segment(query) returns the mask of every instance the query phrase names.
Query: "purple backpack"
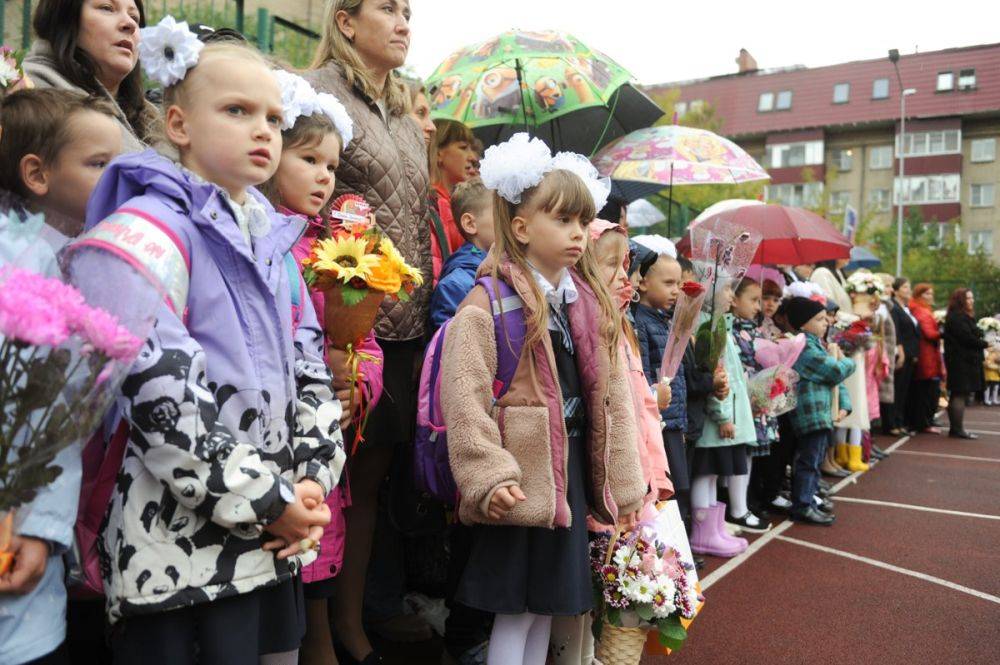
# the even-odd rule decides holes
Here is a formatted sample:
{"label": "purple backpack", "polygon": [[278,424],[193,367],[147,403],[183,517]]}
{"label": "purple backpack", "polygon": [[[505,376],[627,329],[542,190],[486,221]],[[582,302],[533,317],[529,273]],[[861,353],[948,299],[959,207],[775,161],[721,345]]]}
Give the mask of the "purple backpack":
{"label": "purple backpack", "polygon": [[[440,407],[440,369],[442,352],[449,321],[444,323],[433,336],[425,354],[419,387],[416,433],[414,444],[414,471],[416,487],[448,505],[456,505],[459,495],[450,467],[446,429]],[[526,333],[522,300],[506,282],[483,276],[475,283],[484,287],[489,297],[494,321],[495,337],[497,341],[497,373],[493,386],[494,401],[499,400],[507,391],[515,373]]]}

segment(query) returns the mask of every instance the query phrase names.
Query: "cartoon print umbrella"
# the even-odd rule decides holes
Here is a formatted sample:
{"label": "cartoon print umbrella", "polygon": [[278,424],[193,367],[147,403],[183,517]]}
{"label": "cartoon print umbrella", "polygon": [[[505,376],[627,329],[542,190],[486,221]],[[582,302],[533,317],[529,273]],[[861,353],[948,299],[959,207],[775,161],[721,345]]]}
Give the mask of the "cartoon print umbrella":
{"label": "cartoon print umbrella", "polygon": [[663,115],[662,109],[632,85],[632,75],[605,55],[588,47],[571,35],[553,31],[534,32],[511,30],[480,43],[468,46],[448,56],[427,81],[433,117],[458,120],[469,126],[486,145],[498,144],[517,131],[525,131],[544,140],[554,150],[568,150],[592,155],[599,147],[636,129],[650,125]]}

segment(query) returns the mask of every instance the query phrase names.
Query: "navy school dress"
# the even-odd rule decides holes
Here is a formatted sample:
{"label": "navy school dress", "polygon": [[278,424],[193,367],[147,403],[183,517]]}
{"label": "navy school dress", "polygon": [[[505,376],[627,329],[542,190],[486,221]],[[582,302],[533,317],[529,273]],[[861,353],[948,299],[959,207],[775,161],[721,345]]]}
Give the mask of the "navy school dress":
{"label": "navy school dress", "polygon": [[[464,605],[496,614],[518,614],[526,612],[550,616],[570,616],[583,614],[593,609],[589,564],[589,546],[587,528],[589,474],[585,435],[587,420],[571,340],[563,332],[550,330],[560,386],[563,398],[568,444],[567,498],[572,516],[571,527],[550,529],[535,527],[478,525],[474,527],[474,542],[469,562],[460,581],[456,599]],[[549,445],[540,436],[539,445]]]}

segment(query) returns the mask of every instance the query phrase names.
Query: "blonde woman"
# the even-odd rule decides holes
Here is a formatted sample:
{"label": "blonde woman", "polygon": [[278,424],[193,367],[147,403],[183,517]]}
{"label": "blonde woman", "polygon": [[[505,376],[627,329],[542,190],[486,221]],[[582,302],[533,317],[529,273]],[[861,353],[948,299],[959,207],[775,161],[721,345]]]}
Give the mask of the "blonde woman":
{"label": "blonde woman", "polygon": [[[338,636],[350,659],[360,662],[379,662],[361,625],[364,588],[375,526],[378,489],[387,474],[395,451],[413,440],[416,400],[415,369],[422,358],[424,327],[428,314],[431,274],[430,225],[427,197],[429,186],[427,148],[420,127],[409,117],[410,93],[393,71],[405,63],[410,41],[410,5],[404,0],[332,0],[328,6],[322,37],[310,70],[303,76],[320,92],[333,93],[345,106],[355,125],[354,139],[343,147],[334,198],[348,193],[361,195],[373,207],[378,226],[389,236],[409,263],[420,267],[426,279],[425,286],[415,291],[410,302],[386,302],[375,322],[375,335],[384,353],[384,395],[370,416],[364,442],[348,463],[353,505],[346,509],[345,556],[331,613]],[[376,630],[395,639],[418,640],[431,635],[426,623],[402,612],[402,604],[390,593],[391,601],[379,613]],[[330,359],[335,375],[343,368],[343,357]],[[397,547],[380,547],[377,556],[385,556]],[[377,577],[384,584],[385,574]]]}

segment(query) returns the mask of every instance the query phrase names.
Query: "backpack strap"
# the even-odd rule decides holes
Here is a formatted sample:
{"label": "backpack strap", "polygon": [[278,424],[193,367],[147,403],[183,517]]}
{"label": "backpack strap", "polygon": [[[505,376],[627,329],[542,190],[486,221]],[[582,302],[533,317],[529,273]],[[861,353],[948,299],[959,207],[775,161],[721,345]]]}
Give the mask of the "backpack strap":
{"label": "backpack strap", "polygon": [[178,317],[185,319],[191,267],[188,250],[177,234],[166,223],[143,211],[131,208],[121,208],[99,223],[72,243],[71,248],[90,246],[106,250],[127,262],[146,278],[164,295],[164,299]]}
{"label": "backpack strap", "polygon": [[443,419],[438,412],[439,408],[436,402],[438,381],[439,377],[446,331],[451,319],[449,319],[439,329],[432,340],[433,349],[430,369],[429,384],[431,388],[428,392],[428,424],[434,431],[432,439],[436,439],[437,433],[446,430]]}
{"label": "backpack strap", "polygon": [[430,212],[432,221],[432,228],[437,238],[441,253],[442,263],[448,259],[451,254],[449,242],[438,209],[439,198],[434,196],[430,199],[428,208]]}
{"label": "backpack strap", "polygon": [[502,280],[495,280],[492,276],[478,278],[476,283],[485,289],[490,300],[494,322],[497,347],[497,373],[493,390],[495,399],[502,397],[509,388],[517,367],[526,334],[526,323],[523,309],[525,304],[512,287]]}

